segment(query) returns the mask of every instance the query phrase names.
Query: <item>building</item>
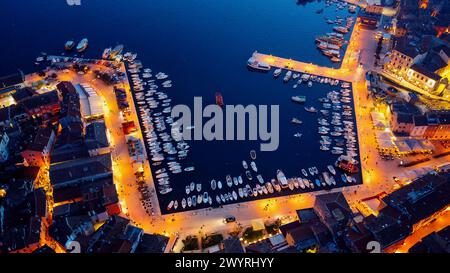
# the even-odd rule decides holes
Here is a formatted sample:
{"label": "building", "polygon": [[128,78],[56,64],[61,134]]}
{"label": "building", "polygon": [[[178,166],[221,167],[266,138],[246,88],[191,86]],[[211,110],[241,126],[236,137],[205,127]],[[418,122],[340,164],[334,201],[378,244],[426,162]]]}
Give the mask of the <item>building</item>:
{"label": "building", "polygon": [[378,8],[374,6],[369,6],[364,10],[360,10],[358,14],[358,18],[360,25],[367,28],[374,29],[378,27],[381,17],[381,13],[378,13]]}
{"label": "building", "polygon": [[37,132],[33,142],[29,144],[25,150],[21,152],[21,154],[25,161],[27,165],[32,166],[36,166],[38,167],[46,165],[50,163],[50,154],[56,139],[55,133],[51,127],[46,127],[44,128],[40,128]]}
{"label": "building", "polygon": [[102,118],[104,114],[103,111],[103,107],[104,103],[102,99],[92,87],[86,84],[81,85],[75,85],[75,89],[78,95],[80,102],[82,116],[84,120],[90,120]]}
{"label": "building", "polygon": [[410,46],[405,44],[405,42],[397,42],[392,51],[390,55],[389,61],[384,64],[384,68],[395,75],[399,77],[405,78],[409,70],[412,65],[420,56],[416,50]]}
{"label": "building", "polygon": [[0,77],[0,90],[5,89],[9,87],[15,86],[23,84],[25,77],[22,71],[18,69],[17,73],[11,74],[6,76]]}
{"label": "building", "polygon": [[37,117],[51,115],[55,115],[59,113],[61,109],[58,93],[56,90],[28,98],[22,101],[21,104],[23,105],[29,116],[35,116]]}
{"label": "building", "polygon": [[447,227],[437,232],[433,232],[425,237],[419,242],[409,249],[409,253],[450,253],[450,226]]}
{"label": "building", "polygon": [[2,132],[0,130],[0,162],[5,162],[9,157],[9,153],[8,148],[9,138],[7,134],[8,133]]}
{"label": "building", "polygon": [[321,221],[330,231],[334,237],[340,236],[345,228],[349,225],[353,218],[353,213],[344,196],[341,192],[337,192],[339,193],[334,193],[318,195],[316,198],[314,206],[314,210]]}

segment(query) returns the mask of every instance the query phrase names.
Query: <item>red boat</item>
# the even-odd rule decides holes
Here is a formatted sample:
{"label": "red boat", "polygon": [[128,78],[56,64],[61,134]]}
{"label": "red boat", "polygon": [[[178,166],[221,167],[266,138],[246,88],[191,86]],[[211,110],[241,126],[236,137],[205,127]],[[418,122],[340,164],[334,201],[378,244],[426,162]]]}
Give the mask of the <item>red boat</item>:
{"label": "red boat", "polygon": [[223,100],[223,98],[220,92],[216,92],[216,96],[215,94],[216,100],[216,104],[221,107],[224,105]]}
{"label": "red boat", "polygon": [[353,173],[351,174],[358,173],[359,171],[359,169],[356,165],[358,164],[358,162],[350,157],[342,155],[341,155],[335,163],[335,166],[349,173]]}

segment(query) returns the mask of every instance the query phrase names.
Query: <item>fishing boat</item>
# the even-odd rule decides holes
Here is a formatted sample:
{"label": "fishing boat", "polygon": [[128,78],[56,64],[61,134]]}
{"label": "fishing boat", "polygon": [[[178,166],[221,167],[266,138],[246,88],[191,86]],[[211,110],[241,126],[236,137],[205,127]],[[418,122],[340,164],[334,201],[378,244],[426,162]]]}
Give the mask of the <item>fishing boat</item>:
{"label": "fishing boat", "polygon": [[211,189],[214,190],[216,189],[217,185],[217,184],[216,180],[212,179],[214,180],[211,180]]}
{"label": "fishing boat", "polygon": [[304,96],[292,96],[291,99],[294,102],[300,103],[304,103],[306,101],[306,97]]}
{"label": "fishing boat", "polygon": [[220,92],[216,92],[215,96],[216,102],[217,105],[221,107],[223,107],[224,103],[223,102],[223,98]]}
{"label": "fishing boat", "polygon": [[75,42],[73,41],[68,41],[64,44],[66,45],[64,46],[66,51],[71,51],[75,45]]}
{"label": "fishing boat", "polygon": [[312,113],[316,113],[317,111],[317,109],[316,109],[312,106],[308,107],[303,108],[308,112]]}
{"label": "fishing boat", "polygon": [[86,38],[83,38],[78,44],[77,43],[76,50],[80,53],[86,50],[88,46],[88,39]]}
{"label": "fishing boat", "polygon": [[247,66],[251,68],[256,70],[265,72],[270,70],[271,68],[272,67],[268,64],[264,62],[261,62],[257,60],[253,56],[247,60]]}
{"label": "fishing boat", "polygon": [[251,161],[250,165],[252,169],[254,172],[258,172],[258,170],[255,162],[253,161]]}
{"label": "fishing boat", "polygon": [[244,159],[242,162],[242,165],[244,169],[248,169],[248,165],[246,161]]}
{"label": "fishing boat", "polygon": [[226,178],[227,185],[230,187],[232,187],[233,183],[232,179],[230,175],[227,175]]}
{"label": "fishing boat", "polygon": [[277,170],[277,179],[281,186],[282,187],[284,188],[288,186],[288,183],[286,178],[283,172],[281,171],[283,170]]}
{"label": "fishing boat", "polygon": [[251,150],[250,152],[250,156],[252,160],[256,160],[256,151],[255,150]]}
{"label": "fishing boat", "polygon": [[300,120],[296,118],[292,118],[291,121],[291,123],[296,124],[301,124],[304,123]]}

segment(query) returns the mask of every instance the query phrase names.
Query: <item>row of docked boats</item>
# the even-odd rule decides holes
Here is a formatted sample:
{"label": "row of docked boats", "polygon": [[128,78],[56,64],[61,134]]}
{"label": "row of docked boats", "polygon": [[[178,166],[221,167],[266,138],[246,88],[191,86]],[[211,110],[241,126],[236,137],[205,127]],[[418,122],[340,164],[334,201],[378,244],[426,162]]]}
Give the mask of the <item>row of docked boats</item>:
{"label": "row of docked boats", "polygon": [[[164,90],[171,87],[172,83],[167,74],[160,72],[153,75],[151,68],[143,68],[142,63],[134,59],[135,54],[127,54],[122,55],[129,61],[128,71],[131,75],[131,81],[134,99],[137,106],[140,123],[149,158],[154,169],[154,178],[155,186],[160,194],[166,195],[174,190],[170,178],[174,175],[184,172],[191,172],[195,170],[194,166],[183,167],[180,161],[187,157],[190,147],[188,143],[183,140],[181,132],[171,116],[171,112],[172,108],[171,104],[172,100]],[[121,46],[110,51],[108,49],[109,56],[103,56],[110,59],[121,54],[123,49]],[[172,205],[176,207],[177,203]]]}
{"label": "row of docked boats", "polygon": [[345,19],[345,24],[343,23],[344,19],[338,16],[337,16],[335,20],[327,19],[327,23],[332,24],[337,24],[333,28],[333,32],[329,32],[324,35],[316,37],[316,46],[325,56],[329,57],[332,62],[341,62],[341,53],[340,55],[341,47],[348,43],[343,36],[348,33],[353,23],[354,18],[350,16]]}

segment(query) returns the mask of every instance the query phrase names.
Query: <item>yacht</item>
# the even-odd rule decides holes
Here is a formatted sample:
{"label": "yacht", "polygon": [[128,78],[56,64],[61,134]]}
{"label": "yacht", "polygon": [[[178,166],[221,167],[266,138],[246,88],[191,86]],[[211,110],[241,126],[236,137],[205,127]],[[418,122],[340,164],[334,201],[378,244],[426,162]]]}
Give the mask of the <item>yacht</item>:
{"label": "yacht", "polygon": [[248,169],[248,165],[246,161],[244,159],[242,162],[242,165],[244,169]]}
{"label": "yacht", "polygon": [[252,176],[250,172],[251,171],[246,170],[248,171],[245,171],[246,177],[247,175],[248,180],[252,180]]}
{"label": "yacht", "polygon": [[83,38],[77,45],[76,50],[80,53],[86,50],[88,46],[88,40],[87,38]]}
{"label": "yacht", "polygon": [[259,173],[257,176],[257,179],[260,184],[264,184],[264,181],[261,175]]}
{"label": "yacht", "polygon": [[281,74],[282,70],[283,69],[279,68],[277,70],[276,68],[273,74],[274,77],[277,77]]}
{"label": "yacht", "polygon": [[292,71],[288,71],[283,79],[284,82],[288,82],[290,79],[292,75]]}
{"label": "yacht", "polygon": [[216,189],[217,185],[217,184],[216,180],[212,179],[214,180],[211,180],[211,189],[214,190]]}
{"label": "yacht", "polygon": [[283,172],[281,171],[283,170],[277,170],[277,178],[278,182],[282,185],[280,186],[284,188],[288,186],[288,183],[286,178]]}
{"label": "yacht", "polygon": [[264,62],[261,62],[257,60],[253,56],[247,60],[247,66],[253,69],[266,72],[267,70],[268,72],[271,68],[272,67],[268,64]]}
{"label": "yacht", "polygon": [[232,179],[230,175],[227,175],[226,178],[227,185],[230,187],[232,187],[233,183]]}
{"label": "yacht", "polygon": [[312,113],[316,113],[317,111],[317,109],[316,109],[312,106],[308,107],[305,107],[305,110],[308,112]]}
{"label": "yacht", "polygon": [[258,172],[258,170],[255,162],[253,161],[251,161],[250,165],[252,169],[254,172]]}
{"label": "yacht", "polygon": [[291,123],[296,124],[301,124],[304,123],[300,120],[296,118],[292,118]]}
{"label": "yacht", "polygon": [[306,101],[306,97],[304,96],[293,96],[292,95],[291,100],[298,103],[304,103]]}
{"label": "yacht", "polygon": [[65,44],[65,50],[67,51],[71,51],[75,45],[75,42],[73,41],[67,41]]}

